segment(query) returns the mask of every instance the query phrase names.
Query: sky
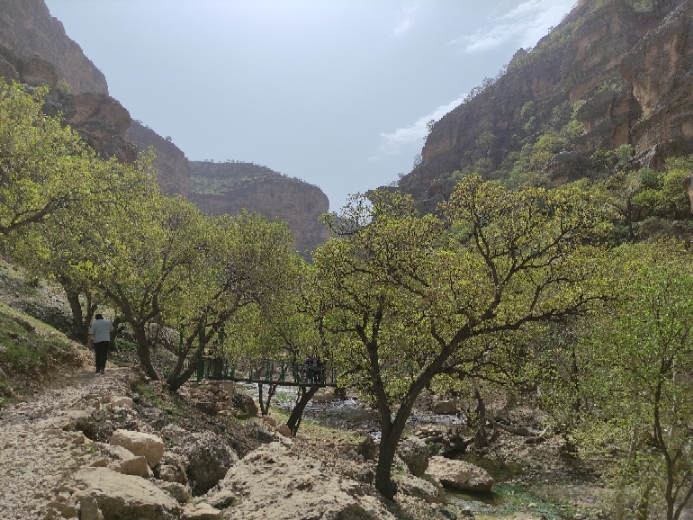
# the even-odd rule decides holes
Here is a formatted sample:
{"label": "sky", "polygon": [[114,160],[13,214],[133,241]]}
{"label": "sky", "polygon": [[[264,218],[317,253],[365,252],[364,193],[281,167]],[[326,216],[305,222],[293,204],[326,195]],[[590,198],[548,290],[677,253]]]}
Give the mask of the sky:
{"label": "sky", "polygon": [[328,195],[332,211],[347,203],[348,196],[394,182],[410,171],[424,144],[427,121],[437,120],[460,104],[469,91],[488,77],[494,77],[520,47],[532,47],[575,6],[575,0],[108,0],[45,0],[52,14],[64,24],[67,33],[106,76],[110,93],[130,111],[131,116],[165,137],[169,135],[190,160],[231,160],[253,162],[318,186]]}

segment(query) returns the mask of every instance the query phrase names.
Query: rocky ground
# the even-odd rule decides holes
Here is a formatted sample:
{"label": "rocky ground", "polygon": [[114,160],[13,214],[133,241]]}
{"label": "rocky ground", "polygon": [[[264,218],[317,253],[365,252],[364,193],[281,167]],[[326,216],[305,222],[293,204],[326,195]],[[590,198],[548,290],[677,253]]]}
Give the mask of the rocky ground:
{"label": "rocky ground", "polygon": [[[433,458],[426,468],[429,453],[467,435],[457,404],[436,399],[421,403],[393,471],[401,491],[391,503],[380,498],[373,485],[376,450],[371,438],[377,428],[372,410],[354,400],[340,401],[324,392],[311,405],[297,437],[289,438],[281,427],[287,412],[277,407],[267,419],[253,419],[252,388],[190,383],[171,395],[159,382],[147,380],[135,367],[137,361],[125,342],[111,358],[105,376],[94,375],[92,354],[44,321],[65,330],[69,325],[65,303],[51,287],[28,285],[6,265],[0,265],[0,514],[0,519],[49,519],[113,520],[238,519],[408,519],[502,518],[519,520],[608,519],[608,493],[593,471],[560,456],[561,443],[557,438],[536,439],[501,432],[490,450],[476,452],[451,465],[447,459]],[[498,411],[510,423],[540,432],[542,422],[531,405]],[[465,466],[470,462],[486,468],[497,479],[493,492],[488,492],[488,473]],[[167,352],[160,348],[155,357],[164,364]],[[146,445],[147,456],[138,445]]]}
{"label": "rocky ground", "polygon": [[[276,432],[274,421],[238,421],[218,412],[214,416],[199,410],[198,403],[228,403],[232,398],[222,389],[188,388],[181,397],[171,396],[155,383],[146,383],[132,368],[109,368],[103,377],[84,367],[54,380],[49,387],[31,397],[19,398],[5,406],[0,414],[0,465],[4,470],[0,477],[0,519],[76,519],[82,510],[81,520],[138,518],[156,520],[178,519],[323,518],[343,519],[452,518],[455,512],[404,495],[392,503],[384,502],[364,479],[358,480],[359,459],[349,452],[355,447],[340,432],[334,435],[332,452],[327,457],[325,439],[289,439]],[[119,438],[140,435],[161,446],[152,461],[146,453],[139,454]],[[93,505],[93,516],[86,516]]]}

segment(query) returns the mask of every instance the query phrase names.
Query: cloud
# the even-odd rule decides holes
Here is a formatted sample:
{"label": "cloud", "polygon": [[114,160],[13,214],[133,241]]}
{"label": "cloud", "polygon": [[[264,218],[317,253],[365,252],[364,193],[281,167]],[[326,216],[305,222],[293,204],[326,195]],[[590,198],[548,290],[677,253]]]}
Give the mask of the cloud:
{"label": "cloud", "polygon": [[522,47],[530,47],[536,44],[539,39],[547,34],[550,27],[556,26],[575,4],[575,0],[528,0],[500,17],[497,24],[491,27],[480,29],[475,35],[467,36],[454,40],[449,44],[464,44],[463,53],[477,53],[489,50],[508,42],[517,42]]}
{"label": "cloud", "polygon": [[406,6],[402,9],[398,11],[393,31],[393,35],[397,37],[401,36],[412,28],[415,23],[415,15],[419,8],[418,2],[416,2]]}
{"label": "cloud", "polygon": [[418,119],[416,122],[398,129],[391,133],[380,133],[382,141],[378,148],[378,153],[369,159],[369,161],[379,160],[385,157],[400,154],[406,146],[419,142],[426,137],[428,130],[426,125],[431,120],[438,120],[462,103],[466,95],[465,94],[447,104],[440,106],[431,113]]}

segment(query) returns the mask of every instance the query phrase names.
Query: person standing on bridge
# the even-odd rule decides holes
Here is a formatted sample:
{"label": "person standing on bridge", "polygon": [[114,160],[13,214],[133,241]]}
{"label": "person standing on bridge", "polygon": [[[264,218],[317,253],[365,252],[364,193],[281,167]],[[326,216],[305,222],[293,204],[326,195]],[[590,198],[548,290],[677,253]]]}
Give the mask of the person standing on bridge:
{"label": "person standing on bridge", "polygon": [[87,347],[92,349],[92,344],[95,354],[96,373],[104,374],[108,353],[111,343],[110,333],[114,330],[112,323],[108,320],[103,318],[103,314],[96,314],[94,321],[89,329]]}

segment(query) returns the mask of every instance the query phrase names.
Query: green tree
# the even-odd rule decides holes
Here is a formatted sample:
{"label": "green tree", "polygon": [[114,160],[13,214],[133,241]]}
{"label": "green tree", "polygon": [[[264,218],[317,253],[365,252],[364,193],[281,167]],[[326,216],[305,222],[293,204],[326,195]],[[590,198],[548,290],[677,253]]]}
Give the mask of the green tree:
{"label": "green tree", "polygon": [[[191,268],[186,268],[174,283],[179,293],[164,300],[160,308],[165,322],[173,327],[183,326],[186,334],[177,364],[167,381],[172,390],[179,388],[194,372],[197,362],[212,334],[205,334],[204,341],[198,341],[198,347],[193,346],[200,336],[200,331],[210,330],[215,334],[227,323],[233,320],[240,309],[250,306],[256,306],[260,312],[259,317],[265,320],[276,312],[284,294],[292,290],[296,281],[296,266],[302,261],[295,251],[293,238],[285,223],[271,222],[261,215],[244,212],[236,217],[225,216],[215,220],[218,224],[209,223],[210,218],[205,216],[202,233],[206,232],[204,255],[197,254]],[[264,332],[263,337],[270,337],[268,332]]]}
{"label": "green tree", "polygon": [[510,192],[497,182],[483,182],[478,176],[468,175],[459,185],[444,208],[444,220],[431,215],[419,217],[411,209],[411,201],[387,194],[373,194],[369,204],[352,203],[338,221],[350,230],[342,239],[332,240],[317,250],[314,257],[321,289],[332,304],[328,323],[331,331],[345,335],[338,354],[347,379],[371,397],[379,412],[382,431],[380,453],[376,474],[376,488],[388,498],[396,493],[391,478],[391,466],[398,443],[417,396],[441,373],[468,378],[498,343],[491,339],[518,331],[531,324],[559,320],[582,311],[606,297],[610,289],[598,277],[605,253],[601,249],[582,245],[606,220],[603,202],[580,185],[549,191],[534,188]]}
{"label": "green tree", "polygon": [[[618,518],[648,519],[651,511],[666,511],[667,520],[677,520],[693,494],[693,432],[690,428],[693,418],[693,309],[690,304],[693,278],[689,256],[679,244],[661,242],[628,247],[623,254],[623,275],[619,289],[625,296],[613,314],[595,322],[592,330],[580,343],[581,385],[566,393],[570,399],[582,401],[583,418],[576,433],[586,451],[594,453],[608,465],[606,473],[618,494]],[[634,498],[634,511],[626,512],[628,495]]]}
{"label": "green tree", "polygon": [[0,81],[0,234],[5,235],[32,224],[40,223],[57,210],[79,203],[91,185],[89,175],[93,154],[74,131],[67,127],[63,127],[60,117],[49,117],[43,114],[42,109],[47,89],[37,88],[30,92],[17,83],[10,85]]}
{"label": "green tree", "polygon": [[9,251],[13,258],[23,266],[31,276],[51,278],[57,281],[64,290],[71,308],[73,319],[73,333],[78,339],[86,341],[87,333],[94,314],[103,300],[96,283],[83,267],[92,263],[95,246],[90,239],[92,228],[103,224],[103,216],[112,206],[135,207],[139,204],[138,199],[144,194],[158,190],[155,179],[150,172],[152,156],[144,154],[135,166],[118,163],[115,159],[105,160],[93,155],[84,164],[85,168],[81,171],[84,192],[79,204],[58,209],[46,217],[41,225],[24,226],[7,238]]}

